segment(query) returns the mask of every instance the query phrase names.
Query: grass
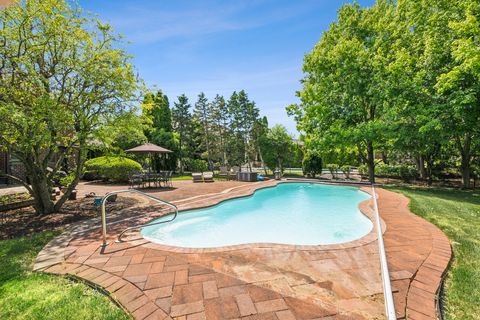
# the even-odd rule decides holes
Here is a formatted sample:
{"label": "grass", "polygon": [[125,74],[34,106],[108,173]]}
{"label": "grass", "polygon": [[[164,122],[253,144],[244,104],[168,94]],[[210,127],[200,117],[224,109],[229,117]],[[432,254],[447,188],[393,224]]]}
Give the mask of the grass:
{"label": "grass", "polygon": [[32,272],[32,267],[34,259],[37,254],[46,243],[57,234],[53,232],[41,232],[32,236],[0,241],[0,318],[4,320],[11,319],[130,319],[127,314],[101,293],[81,283],[72,281],[63,277],[40,273]]}
{"label": "grass", "polygon": [[405,194],[411,200],[410,205],[411,211],[438,226],[450,239],[453,247],[454,258],[446,278],[444,297],[444,311],[446,319],[480,319],[480,192],[445,189],[413,187],[389,187],[390,190]]}

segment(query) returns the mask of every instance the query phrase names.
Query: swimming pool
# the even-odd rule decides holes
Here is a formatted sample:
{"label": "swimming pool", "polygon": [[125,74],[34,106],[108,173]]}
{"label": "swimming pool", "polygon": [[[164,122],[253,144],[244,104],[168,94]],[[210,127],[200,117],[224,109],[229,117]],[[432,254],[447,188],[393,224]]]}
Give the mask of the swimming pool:
{"label": "swimming pool", "polygon": [[[343,243],[357,239],[369,233],[373,226],[372,222],[359,211],[358,204],[362,201],[368,199],[369,195],[354,187],[318,184],[312,183],[282,183],[274,187],[257,190],[252,196],[228,200],[212,207],[181,212],[173,222],[145,227],[140,231],[145,238],[156,243],[174,246],[196,248],[208,248],[250,243],[273,243],[297,245],[313,245]],[[160,221],[169,217],[154,220]]]}

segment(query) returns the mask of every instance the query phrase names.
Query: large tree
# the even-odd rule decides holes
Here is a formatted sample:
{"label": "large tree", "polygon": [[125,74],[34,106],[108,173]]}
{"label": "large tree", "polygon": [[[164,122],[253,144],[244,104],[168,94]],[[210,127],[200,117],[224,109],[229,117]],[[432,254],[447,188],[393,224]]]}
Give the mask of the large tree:
{"label": "large tree", "polygon": [[198,99],[195,104],[194,111],[194,115],[196,119],[201,126],[202,130],[201,132],[202,139],[201,139],[206,149],[206,156],[209,168],[209,171],[213,169],[212,159],[211,144],[211,133],[212,119],[211,110],[209,105],[208,100],[203,92],[198,95]]}
{"label": "large tree", "polygon": [[[174,151],[176,150],[176,143],[172,123],[172,112],[170,108],[168,97],[159,89],[156,94],[151,93],[147,93],[144,98],[142,106],[142,115],[145,134],[150,142]],[[165,169],[171,169],[175,168],[176,162],[175,152],[164,157],[157,155],[153,156],[154,162],[154,166],[156,170]]]}
{"label": "large tree", "polygon": [[[119,39],[107,25],[90,16],[85,15],[78,7],[73,7],[65,0],[30,0],[16,2],[0,12],[0,119],[0,144],[22,162],[25,167],[28,181],[22,181],[35,200],[35,208],[38,213],[45,214],[59,210],[79,181],[85,159],[87,142],[106,117],[125,108],[132,99],[137,89],[137,82],[128,55],[117,46]],[[74,156],[73,182],[68,186],[68,191],[55,203],[51,198],[52,181],[66,156]]]}
{"label": "large tree", "polygon": [[305,74],[303,81],[303,90],[298,93],[302,103],[289,107],[289,112],[296,115],[299,129],[305,133],[306,139],[323,143],[322,148],[326,148],[330,145],[342,145],[346,148],[356,147],[364,163],[368,165],[370,181],[374,183],[375,148],[383,143],[383,131],[382,116],[385,97],[383,93],[384,53],[388,44],[389,35],[381,29],[382,22],[389,14],[389,4],[381,2],[379,6],[363,9],[356,4],[345,5],[339,10],[337,22],[333,23],[310,53],[306,55],[303,70]]}
{"label": "large tree", "polygon": [[[444,110],[441,117],[460,155],[460,168],[464,188],[470,188],[470,180],[472,160],[476,154],[480,152],[480,27],[480,1],[476,0],[469,1],[445,1],[441,7],[443,15],[441,16],[450,29],[447,34],[449,39],[442,42],[445,51],[451,48],[451,54],[453,61],[447,71],[440,75],[436,88],[445,100]],[[446,36],[442,33],[437,27],[435,35],[442,38]]]}
{"label": "large tree", "polygon": [[178,145],[179,151],[178,150],[179,169],[182,174],[184,170],[184,158],[187,153],[186,148],[188,145],[190,140],[192,128],[192,116],[190,111],[191,107],[185,94],[183,94],[178,97],[178,101],[174,103],[174,107],[172,111],[173,122],[174,128],[178,136]]}
{"label": "large tree", "polygon": [[275,125],[267,131],[266,135],[261,139],[262,150],[264,151],[264,159],[265,163],[272,171],[276,168],[278,168],[283,172],[286,163],[293,158],[293,140],[291,136],[283,125]]}

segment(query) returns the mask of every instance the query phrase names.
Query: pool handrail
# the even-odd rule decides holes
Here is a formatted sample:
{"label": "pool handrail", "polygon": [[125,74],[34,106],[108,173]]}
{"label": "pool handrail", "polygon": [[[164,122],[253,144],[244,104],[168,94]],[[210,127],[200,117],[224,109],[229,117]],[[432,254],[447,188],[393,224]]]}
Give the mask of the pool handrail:
{"label": "pool handrail", "polygon": [[376,218],[376,225],[379,250],[380,263],[382,279],[383,286],[386,317],[389,320],[397,320],[395,309],[388,267],[384,244],[379,212],[377,201],[377,195],[375,189],[374,184],[372,184],[372,197],[373,199]]}
{"label": "pool handrail", "polygon": [[106,247],[108,245],[107,238],[107,232],[106,209],[106,203],[109,197],[122,193],[135,193],[144,196],[148,198],[166,205],[173,209],[174,209],[174,215],[171,219],[158,222],[144,224],[140,224],[135,226],[129,227],[124,230],[118,235],[117,239],[118,243],[122,241],[122,237],[125,232],[143,227],[148,226],[166,223],[174,221],[178,214],[178,210],[177,206],[171,203],[160,198],[132,188],[133,189],[128,189],[109,192],[103,197],[102,202],[101,210],[102,230],[102,236],[103,240],[102,243],[102,247]]}

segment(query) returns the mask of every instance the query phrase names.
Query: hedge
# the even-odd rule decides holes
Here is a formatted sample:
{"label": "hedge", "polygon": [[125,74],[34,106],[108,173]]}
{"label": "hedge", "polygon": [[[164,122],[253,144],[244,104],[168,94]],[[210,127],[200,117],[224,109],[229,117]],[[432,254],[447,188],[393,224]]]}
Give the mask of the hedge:
{"label": "hedge", "polygon": [[84,169],[84,180],[96,180],[101,179],[105,181],[123,182],[127,182],[131,174],[142,170],[142,166],[138,162],[124,157],[102,156],[103,157],[94,158],[86,161]]}
{"label": "hedge", "polygon": [[[418,172],[414,166],[402,165],[388,165],[380,163],[375,166],[375,176],[381,177],[392,178],[400,178],[405,181],[409,181],[413,179],[418,178]],[[360,174],[364,175],[368,175],[368,167],[365,165],[361,165],[358,169]]]}

